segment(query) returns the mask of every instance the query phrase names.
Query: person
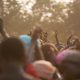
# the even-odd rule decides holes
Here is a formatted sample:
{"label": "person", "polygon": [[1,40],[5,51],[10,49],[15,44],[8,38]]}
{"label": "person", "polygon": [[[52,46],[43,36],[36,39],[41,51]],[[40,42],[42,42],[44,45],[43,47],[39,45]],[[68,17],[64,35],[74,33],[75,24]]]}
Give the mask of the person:
{"label": "person", "polygon": [[80,51],[80,42],[79,38],[75,37],[75,39],[73,41],[73,48],[70,49],[75,49]]}
{"label": "person", "polygon": [[[69,49],[67,48],[72,49],[80,50],[80,41],[78,37],[76,36],[74,36],[71,34],[68,39],[67,42],[67,47],[66,45],[64,49]],[[70,38],[74,37],[73,38],[73,39]]]}
{"label": "person", "polygon": [[4,27],[4,23],[2,19],[0,17],[0,32],[4,40],[5,39],[9,37],[9,35],[6,31]]}
{"label": "person", "polygon": [[[34,77],[40,78],[41,80],[56,80],[59,79],[59,80],[62,80],[62,78],[57,69],[55,66],[53,66],[49,61],[45,61],[45,60],[39,60],[34,62],[27,67],[26,69],[26,72],[34,76]],[[58,73],[58,75],[57,74]],[[59,76],[58,75],[59,75]],[[55,77],[56,76],[56,77]]]}
{"label": "person", "polygon": [[27,56],[25,56],[25,49],[23,43],[20,39],[14,37],[10,37],[6,39],[1,43],[0,48],[0,56],[3,63],[2,69],[2,73],[0,75],[0,80],[33,80],[35,79],[31,76],[27,74],[25,75],[23,68],[26,63],[27,65]]}
{"label": "person", "polygon": [[35,27],[33,30],[33,32],[31,36],[27,35],[20,35],[19,37],[23,42],[27,51],[28,51],[28,62],[31,63],[35,61],[36,60],[44,59],[44,58],[41,48],[41,44],[39,39],[40,33],[41,35],[42,29],[39,27]]}
{"label": "person", "polygon": [[48,42],[49,42],[48,37],[48,33],[43,31],[42,32],[40,35],[40,39],[42,44]]}
{"label": "person", "polygon": [[55,64],[55,56],[57,55],[58,51],[58,50],[54,44],[49,42],[48,42],[44,44],[43,44],[41,48],[43,52],[45,59],[45,60],[50,61],[54,66]]}
{"label": "person", "polygon": [[62,75],[63,75],[63,79],[66,80],[80,80],[80,51],[76,50],[72,50],[68,49],[69,50],[66,50],[62,52],[58,55],[56,59],[57,60],[57,64],[60,66],[58,68]]}

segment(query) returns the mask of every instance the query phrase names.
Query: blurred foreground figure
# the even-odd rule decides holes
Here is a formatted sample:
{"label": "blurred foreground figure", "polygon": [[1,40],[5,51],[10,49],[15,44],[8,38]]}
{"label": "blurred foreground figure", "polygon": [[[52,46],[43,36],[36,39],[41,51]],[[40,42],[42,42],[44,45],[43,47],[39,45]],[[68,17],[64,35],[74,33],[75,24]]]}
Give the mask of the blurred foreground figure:
{"label": "blurred foreground figure", "polygon": [[9,36],[4,27],[4,24],[2,19],[0,17],[0,32],[4,40],[5,39],[9,37]]}
{"label": "blurred foreground figure", "polygon": [[76,50],[72,50],[69,49],[65,50],[58,54],[58,56],[56,58],[56,62],[58,65],[58,67],[63,76],[64,80],[80,80],[80,51]]}
{"label": "blurred foreground figure", "polygon": [[0,80],[33,80],[35,79],[31,76],[27,74],[26,76],[23,69],[23,68],[25,64],[26,63],[27,63],[26,59],[27,57],[25,55],[25,49],[23,45],[22,41],[17,38],[10,37],[12,38],[8,38],[3,41],[0,46],[0,56],[2,60],[3,64],[2,69],[2,73],[0,75]]}
{"label": "blurred foreground figure", "polygon": [[34,76],[35,77],[36,77],[42,80],[62,80],[62,78],[59,73],[55,66],[53,66],[50,62],[43,60],[40,60],[36,61],[31,64],[26,68],[26,72]]}

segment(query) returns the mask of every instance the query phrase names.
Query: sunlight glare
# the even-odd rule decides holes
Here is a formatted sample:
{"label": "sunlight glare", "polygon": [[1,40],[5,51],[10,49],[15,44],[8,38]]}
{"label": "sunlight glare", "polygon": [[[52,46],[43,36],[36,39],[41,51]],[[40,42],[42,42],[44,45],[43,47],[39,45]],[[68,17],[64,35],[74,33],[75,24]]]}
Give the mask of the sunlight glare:
{"label": "sunlight glare", "polygon": [[[33,15],[32,8],[36,3],[36,0],[16,0],[17,2],[21,7],[20,13],[21,12],[23,15],[25,10],[26,11],[27,11],[28,14]],[[65,4],[65,5],[70,3],[74,1],[72,0],[55,0],[56,2],[57,3],[61,3]],[[54,0],[50,0],[53,1],[54,1]]]}
{"label": "sunlight glare", "polygon": [[68,4],[69,3],[74,1],[72,0],[56,0],[57,3],[61,2],[64,3]]}
{"label": "sunlight glare", "polygon": [[36,2],[36,0],[16,0],[18,3],[22,8],[22,10],[26,10],[27,12],[27,13],[31,14],[32,12],[32,8]]}

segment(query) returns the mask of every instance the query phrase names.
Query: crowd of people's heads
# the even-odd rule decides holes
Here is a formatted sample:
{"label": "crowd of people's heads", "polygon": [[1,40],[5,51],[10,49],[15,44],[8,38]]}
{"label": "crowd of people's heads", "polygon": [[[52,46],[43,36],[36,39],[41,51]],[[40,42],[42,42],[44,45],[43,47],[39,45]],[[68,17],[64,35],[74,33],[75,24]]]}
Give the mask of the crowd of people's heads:
{"label": "crowd of people's heads", "polygon": [[3,38],[0,43],[0,80],[80,80],[80,42],[79,38],[75,37],[74,35],[70,35],[65,45],[64,45],[60,43],[59,42],[57,35],[59,34],[55,33],[55,36],[57,44],[50,41],[48,37],[49,34],[39,26],[36,27],[32,29],[29,33],[30,34],[21,35],[18,37],[7,36],[10,35],[6,32],[4,27],[3,26],[3,21],[4,20],[0,19],[0,32]]}

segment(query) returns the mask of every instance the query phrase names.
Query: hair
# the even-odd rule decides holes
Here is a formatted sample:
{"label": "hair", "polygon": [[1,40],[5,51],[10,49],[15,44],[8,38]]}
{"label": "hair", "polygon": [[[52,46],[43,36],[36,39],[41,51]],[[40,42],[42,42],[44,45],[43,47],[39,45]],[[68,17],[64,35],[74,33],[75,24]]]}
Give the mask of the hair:
{"label": "hair", "polygon": [[3,60],[8,61],[8,62],[12,61],[15,62],[13,61],[19,62],[23,62],[25,59],[25,49],[23,44],[21,40],[17,38],[13,37],[11,37],[6,39],[1,43],[0,48],[0,54]]}

